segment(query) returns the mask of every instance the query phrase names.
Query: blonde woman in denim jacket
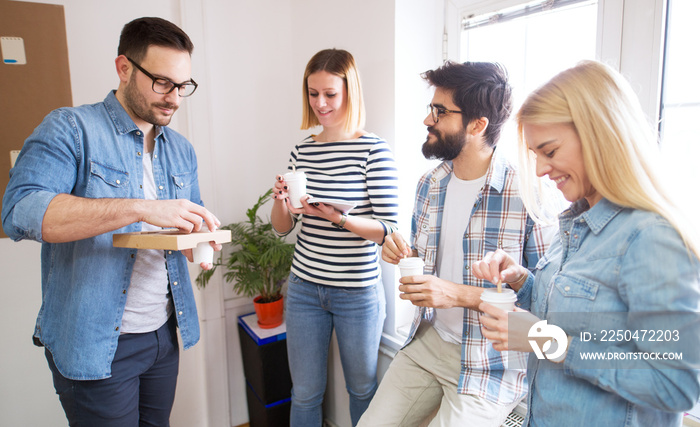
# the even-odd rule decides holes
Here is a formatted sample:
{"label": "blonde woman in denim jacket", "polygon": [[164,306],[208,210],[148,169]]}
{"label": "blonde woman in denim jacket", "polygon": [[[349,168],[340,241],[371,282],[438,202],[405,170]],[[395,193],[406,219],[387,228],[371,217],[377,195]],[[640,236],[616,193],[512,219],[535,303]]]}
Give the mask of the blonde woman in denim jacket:
{"label": "blonde woman in denim jacket", "polygon": [[[483,302],[479,309],[493,317],[481,317],[483,332],[497,350],[531,351],[528,366],[529,384],[527,426],[681,426],[683,411],[690,409],[700,398],[699,358],[700,254],[696,232],[678,210],[654,163],[658,156],[656,139],[630,86],[617,72],[599,62],[585,61],[555,77],[528,97],[517,115],[523,177],[549,177],[572,205],[559,216],[559,234],[538,264],[534,275],[497,250],[472,266],[477,277],[495,281],[501,279],[519,291],[519,300],[531,300],[530,313],[522,311],[507,316],[505,312]],[[523,196],[532,215],[537,215],[536,193]]]}

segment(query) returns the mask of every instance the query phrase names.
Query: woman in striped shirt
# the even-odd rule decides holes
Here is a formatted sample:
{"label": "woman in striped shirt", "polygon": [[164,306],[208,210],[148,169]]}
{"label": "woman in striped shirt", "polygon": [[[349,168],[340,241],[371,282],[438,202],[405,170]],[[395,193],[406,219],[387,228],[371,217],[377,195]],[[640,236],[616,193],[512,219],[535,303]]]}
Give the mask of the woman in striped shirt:
{"label": "woman in striped shirt", "polygon": [[398,207],[397,172],[389,145],[376,135],[364,131],[364,106],[359,75],[352,55],[345,50],[327,49],[314,54],[304,72],[302,130],[321,125],[322,131],[303,140],[292,149],[289,169],[304,172],[307,178],[306,194],[318,198],[333,199],[356,206],[347,214],[327,203],[308,203],[303,195],[301,209],[294,208],[288,200],[287,185],[282,175],[276,177],[275,200],[271,216],[273,226],[281,236],[287,234],[301,221],[287,292],[286,315],[288,356],[293,385],[292,396],[291,426],[321,426],[323,397],[326,388],[327,362],[331,333],[335,327],[350,403],[351,420],[354,426],[371,401],[377,386],[376,374],[378,350],[385,313],[385,302],[377,251],[386,235],[395,231]]}

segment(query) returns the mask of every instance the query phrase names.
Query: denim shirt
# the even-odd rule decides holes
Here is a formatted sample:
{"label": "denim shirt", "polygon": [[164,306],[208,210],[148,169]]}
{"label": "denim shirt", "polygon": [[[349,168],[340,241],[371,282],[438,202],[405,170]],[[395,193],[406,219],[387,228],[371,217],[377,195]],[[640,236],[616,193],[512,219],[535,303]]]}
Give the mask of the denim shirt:
{"label": "denim shirt", "polygon": [[[102,379],[111,376],[111,366],[120,333],[120,327],[137,249],[112,247],[112,234],[141,231],[141,223],[134,223],[122,228],[90,238],[64,243],[47,243],[42,240],[42,221],[50,201],[57,195],[63,193],[85,198],[144,198],[142,160],[144,149],[144,136],[111,91],[103,102],[72,108],[61,108],[51,112],[27,139],[10,175],[2,206],[3,230],[15,241],[31,239],[42,243],[41,259],[42,301],[34,332],[35,342],[43,344],[52,354],[59,371],[66,377],[77,380]],[[153,170],[158,199],[186,199],[202,205],[197,176],[197,160],[192,146],[183,136],[166,127],[157,127],[153,157]],[[168,278],[176,317],[185,350],[199,340],[199,323],[186,259],[180,251],[165,251]]]}
{"label": "denim shirt", "polygon": [[[590,209],[584,200],[578,201],[560,215],[559,236],[538,264],[533,282],[531,275],[524,286],[531,290],[533,314],[563,329],[572,339],[563,364],[538,359],[531,353],[528,365],[529,384],[527,426],[680,426],[683,411],[691,408],[700,396],[699,357],[700,265],[687,249],[676,230],[662,217],[650,212],[622,207],[603,199]],[[582,354],[639,354],[643,352],[682,352],[682,359],[671,362],[650,360],[624,360],[586,361]],[[643,336],[642,331],[681,329],[681,339],[657,341]],[[639,332],[637,338],[627,340],[613,337],[609,330]],[[597,334],[586,337],[582,332]]]}

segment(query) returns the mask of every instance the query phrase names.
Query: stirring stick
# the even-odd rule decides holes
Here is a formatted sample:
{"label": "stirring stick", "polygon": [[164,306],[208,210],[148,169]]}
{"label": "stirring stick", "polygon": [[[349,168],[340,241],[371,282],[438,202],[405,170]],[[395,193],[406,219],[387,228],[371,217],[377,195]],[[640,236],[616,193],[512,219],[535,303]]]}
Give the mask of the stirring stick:
{"label": "stirring stick", "polygon": [[499,277],[496,284],[498,293],[502,293],[502,280],[500,276]]}

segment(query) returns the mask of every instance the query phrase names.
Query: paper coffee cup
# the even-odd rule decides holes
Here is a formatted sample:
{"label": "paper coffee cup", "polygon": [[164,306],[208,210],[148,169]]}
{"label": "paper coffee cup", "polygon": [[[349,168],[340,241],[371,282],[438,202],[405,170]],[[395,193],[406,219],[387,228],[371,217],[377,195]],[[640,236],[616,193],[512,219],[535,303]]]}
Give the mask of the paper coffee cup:
{"label": "paper coffee cup", "polygon": [[423,275],[424,273],[424,262],[421,258],[417,257],[406,257],[408,258],[403,258],[399,261],[398,265],[400,272],[401,277]]}
{"label": "paper coffee cup", "polygon": [[487,288],[481,295],[481,300],[490,304],[507,312],[515,311],[515,303],[517,299],[516,293],[511,289],[507,288],[503,288],[501,293],[498,293],[497,288]]}
{"label": "paper coffee cup", "polygon": [[199,265],[203,262],[209,264],[213,264],[214,249],[209,242],[200,242],[193,250],[193,264]]}
{"label": "paper coffee cup", "polygon": [[306,194],[306,177],[305,172],[299,171],[284,173],[284,179],[287,185],[287,190],[288,196],[293,207],[298,208],[302,208],[302,204],[300,200],[301,197]]}

